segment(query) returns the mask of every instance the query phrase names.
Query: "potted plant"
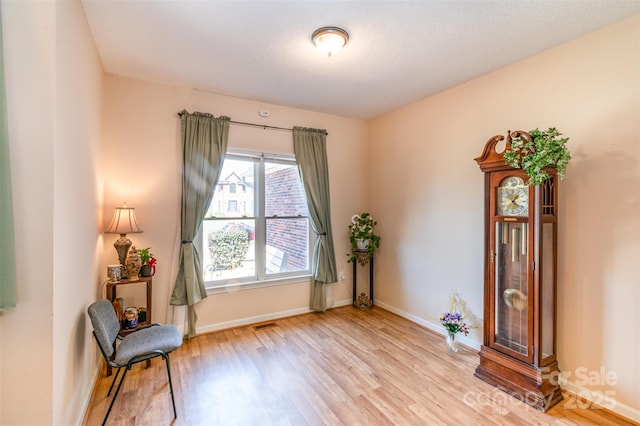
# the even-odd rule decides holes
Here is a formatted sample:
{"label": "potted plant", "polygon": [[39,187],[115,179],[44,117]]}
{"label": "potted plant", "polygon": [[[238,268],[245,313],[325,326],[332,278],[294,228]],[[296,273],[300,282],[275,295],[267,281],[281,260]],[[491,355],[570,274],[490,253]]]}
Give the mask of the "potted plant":
{"label": "potted plant", "polygon": [[506,163],[512,167],[523,169],[529,178],[528,185],[538,185],[550,177],[545,168],[552,166],[556,167],[558,176],[562,179],[564,178],[567,165],[571,157],[570,153],[565,145],[569,138],[561,138],[562,134],[556,128],[550,128],[546,131],[542,131],[537,128],[529,132],[531,138],[516,137],[512,138],[510,150],[505,150],[504,157]]}
{"label": "potted plant", "polygon": [[148,277],[155,274],[155,265],[157,261],[153,256],[153,255],[150,251],[150,247],[142,249],[139,249],[138,252],[140,256],[142,266],[140,270],[140,275],[144,277]]}
{"label": "potted plant", "polygon": [[379,249],[380,237],[374,233],[374,228],[377,223],[368,212],[364,212],[359,215],[356,214],[352,216],[351,220],[352,224],[348,226],[350,233],[349,238],[352,251],[346,255],[349,257],[348,262],[354,262],[356,259],[356,253],[366,253],[370,255],[374,253],[378,247]]}

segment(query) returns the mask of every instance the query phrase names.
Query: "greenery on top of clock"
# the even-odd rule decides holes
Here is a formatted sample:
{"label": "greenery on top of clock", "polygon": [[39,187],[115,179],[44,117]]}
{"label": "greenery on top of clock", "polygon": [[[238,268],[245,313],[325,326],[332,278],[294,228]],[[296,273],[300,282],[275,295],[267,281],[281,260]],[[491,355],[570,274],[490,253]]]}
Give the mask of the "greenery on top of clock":
{"label": "greenery on top of clock", "polygon": [[351,244],[352,252],[346,255],[349,256],[348,262],[352,262],[356,260],[355,253],[357,249],[357,241],[359,240],[368,241],[369,243],[366,248],[366,252],[373,254],[376,249],[379,248],[380,240],[380,236],[374,233],[374,228],[377,223],[368,212],[364,212],[359,215],[356,214],[352,216],[351,220],[352,224],[348,226],[350,232],[349,239]]}
{"label": "greenery on top of clock", "polygon": [[564,179],[567,165],[571,157],[570,153],[565,145],[569,138],[561,138],[562,134],[555,128],[550,128],[546,131],[542,131],[537,128],[529,132],[531,141],[518,137],[511,139],[511,149],[504,152],[504,158],[507,164],[515,168],[523,169],[529,178],[528,185],[536,185],[540,184],[551,176],[544,169],[548,166],[555,166],[560,179]]}

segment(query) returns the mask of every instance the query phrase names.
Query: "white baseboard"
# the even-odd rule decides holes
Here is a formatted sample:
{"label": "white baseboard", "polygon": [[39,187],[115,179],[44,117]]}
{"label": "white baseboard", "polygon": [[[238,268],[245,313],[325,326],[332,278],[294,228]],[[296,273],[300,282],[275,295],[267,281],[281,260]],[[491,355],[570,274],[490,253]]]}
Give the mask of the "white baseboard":
{"label": "white baseboard", "polygon": [[[206,333],[274,320],[312,312],[308,307],[303,307],[290,310],[283,311],[248,317],[230,321],[208,325],[196,328],[196,334]],[[376,301],[375,304],[380,307],[426,328],[445,337],[445,335],[442,325],[436,324],[398,309],[383,302]],[[461,344],[476,350],[480,350],[481,343],[464,336],[459,336],[458,339]],[[329,307],[337,307],[348,306],[352,304],[352,299],[344,299],[334,302],[330,300]],[[184,325],[178,325],[179,330],[184,334]]]}
{"label": "white baseboard", "polygon": [[[295,309],[271,313],[249,317],[209,325],[196,328],[196,334],[207,333],[226,329],[260,323],[303,314],[312,312],[307,306]],[[352,304],[350,300],[343,300],[334,303],[331,307],[338,307]]]}
{"label": "white baseboard", "polygon": [[576,408],[589,408],[593,404],[640,424],[640,410],[618,402],[615,399],[615,394],[604,396],[602,391],[593,391],[569,381],[561,381],[560,384],[563,389],[587,401],[587,403],[577,400],[565,402],[565,408],[567,403],[569,405],[567,409]]}
{"label": "white baseboard", "polygon": [[353,304],[352,299],[344,299],[335,303],[332,307],[336,307],[349,306]]}
{"label": "white baseboard", "polygon": [[101,355],[97,360],[94,371],[92,383],[90,390],[86,396],[82,409],[78,415],[77,421],[73,424],[79,425],[83,424],[86,415],[89,408],[90,403],[98,381],[100,372],[102,371],[102,362],[103,358]]}
{"label": "white baseboard", "polygon": [[249,317],[209,325],[196,328],[196,334],[207,333],[217,331],[253,324],[294,316],[311,312],[311,310],[307,307],[305,308],[300,308],[284,311],[271,313]]}
{"label": "white baseboard", "polygon": [[[438,334],[445,336],[445,330],[441,324],[435,324],[425,319],[406,312],[380,301],[375,301],[376,305],[408,320],[424,327]],[[476,350],[480,350],[481,342],[476,341],[462,335],[455,338],[462,344],[468,347]]]}

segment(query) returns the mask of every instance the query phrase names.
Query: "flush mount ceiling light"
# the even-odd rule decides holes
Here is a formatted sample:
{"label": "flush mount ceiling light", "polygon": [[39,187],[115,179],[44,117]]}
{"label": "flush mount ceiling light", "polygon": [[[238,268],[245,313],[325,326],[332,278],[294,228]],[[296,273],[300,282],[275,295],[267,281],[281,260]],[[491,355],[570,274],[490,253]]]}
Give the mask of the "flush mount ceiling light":
{"label": "flush mount ceiling light", "polygon": [[311,37],[314,44],[320,51],[330,57],[338,53],[342,47],[346,44],[349,38],[348,32],[341,28],[331,26],[329,27],[323,27],[316,30]]}

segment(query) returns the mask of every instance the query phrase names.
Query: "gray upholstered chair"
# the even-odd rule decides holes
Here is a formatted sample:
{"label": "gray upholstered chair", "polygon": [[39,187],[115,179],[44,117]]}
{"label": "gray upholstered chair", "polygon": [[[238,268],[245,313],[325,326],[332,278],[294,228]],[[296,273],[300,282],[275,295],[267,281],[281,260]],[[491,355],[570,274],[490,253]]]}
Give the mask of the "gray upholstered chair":
{"label": "gray upholstered chair", "polygon": [[[88,311],[93,327],[93,334],[104,357],[107,364],[117,371],[114,377],[107,395],[109,396],[120,372],[124,370],[102,424],[105,424],[127,373],[134,364],[160,356],[165,360],[168,375],[170,392],[173,408],[174,418],[177,418],[170,368],[169,353],[181,346],[182,342],[182,336],[175,325],[167,325],[153,324],[143,327],[125,336],[119,335],[120,325],[115,311],[110,301],[103,299],[95,302],[89,306]],[[121,340],[116,351],[115,344],[117,339]]]}

